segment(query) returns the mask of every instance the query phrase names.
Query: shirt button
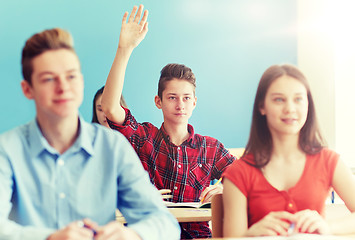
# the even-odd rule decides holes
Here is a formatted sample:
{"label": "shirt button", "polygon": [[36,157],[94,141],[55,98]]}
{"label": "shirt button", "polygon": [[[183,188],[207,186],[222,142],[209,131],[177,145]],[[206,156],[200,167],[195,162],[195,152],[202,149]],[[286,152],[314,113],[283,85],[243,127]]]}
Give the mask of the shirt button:
{"label": "shirt button", "polygon": [[197,165],[201,168],[202,166],[202,164]]}
{"label": "shirt button", "polygon": [[60,193],[59,196],[62,200],[63,199],[66,197],[65,193]]}
{"label": "shirt button", "polygon": [[180,150],[180,147],[178,147],[177,150]]}
{"label": "shirt button", "polygon": [[61,158],[59,161],[58,159],[58,164],[59,166],[63,166],[64,164],[64,162]]}
{"label": "shirt button", "polygon": [[287,205],[291,208],[294,206],[292,205],[294,204],[290,203]]}
{"label": "shirt button", "polygon": [[174,186],[174,190],[177,190],[177,186]]}
{"label": "shirt button", "polygon": [[181,168],[181,165],[179,163],[178,168]]}

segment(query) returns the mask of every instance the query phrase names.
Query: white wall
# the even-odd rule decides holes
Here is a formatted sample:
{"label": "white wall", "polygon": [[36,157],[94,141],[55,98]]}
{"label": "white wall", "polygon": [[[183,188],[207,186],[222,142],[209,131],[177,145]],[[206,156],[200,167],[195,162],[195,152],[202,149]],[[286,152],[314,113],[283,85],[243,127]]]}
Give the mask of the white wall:
{"label": "white wall", "polygon": [[354,145],[355,129],[355,98],[354,94],[355,84],[354,78],[355,54],[355,36],[353,30],[352,24],[355,18],[350,11],[354,8],[354,2],[350,0],[298,0],[298,65],[305,74],[310,83],[316,106],[318,118],[322,132],[328,142],[328,146],[338,152],[350,167],[355,167],[355,149]]}

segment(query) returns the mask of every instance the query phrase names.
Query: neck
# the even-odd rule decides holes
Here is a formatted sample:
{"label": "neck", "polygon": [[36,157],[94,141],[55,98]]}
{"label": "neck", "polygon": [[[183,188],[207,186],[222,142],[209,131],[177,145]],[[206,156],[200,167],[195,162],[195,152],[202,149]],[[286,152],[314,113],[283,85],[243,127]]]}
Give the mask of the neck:
{"label": "neck", "polygon": [[165,121],[164,123],[164,128],[170,138],[170,141],[174,144],[178,146],[182,144],[185,140],[189,138],[189,134],[187,124],[174,125],[168,124]]}
{"label": "neck", "polygon": [[273,144],[272,157],[278,159],[286,159],[284,160],[290,159],[294,159],[295,154],[296,155],[304,155],[304,152],[300,149],[299,144],[299,135],[288,135],[284,136],[278,137],[273,137]]}
{"label": "neck", "polygon": [[76,139],[78,134],[79,127],[78,114],[69,118],[63,119],[57,120],[59,119],[51,119],[45,118],[41,119],[41,117],[37,116],[37,120],[43,135],[51,146],[55,149],[61,154],[63,153],[72,146]]}

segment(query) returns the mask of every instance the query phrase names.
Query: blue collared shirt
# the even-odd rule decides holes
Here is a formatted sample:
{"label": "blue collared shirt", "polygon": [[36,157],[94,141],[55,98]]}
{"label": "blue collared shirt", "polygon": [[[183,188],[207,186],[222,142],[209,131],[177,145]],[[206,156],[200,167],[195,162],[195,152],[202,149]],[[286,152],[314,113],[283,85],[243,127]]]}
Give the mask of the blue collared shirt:
{"label": "blue collared shirt", "polygon": [[102,226],[115,219],[115,208],[119,209],[126,219],[128,226],[135,230],[143,239],[179,239],[180,230],[176,220],[166,209],[158,192],[150,182],[147,174],[144,170],[135,152],[124,136],[117,132],[96,124],[89,124],[79,118],[80,131],[78,137],[72,146],[62,154],[51,147],[43,136],[35,120],[27,124],[14,129],[0,135],[0,239],[46,239],[50,234],[74,221],[88,217]]}

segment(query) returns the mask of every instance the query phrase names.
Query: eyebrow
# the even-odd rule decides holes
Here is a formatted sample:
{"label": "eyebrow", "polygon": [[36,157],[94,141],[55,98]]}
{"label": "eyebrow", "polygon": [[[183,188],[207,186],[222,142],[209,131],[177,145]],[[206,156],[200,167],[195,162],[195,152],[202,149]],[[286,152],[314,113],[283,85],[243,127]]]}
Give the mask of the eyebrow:
{"label": "eyebrow", "polygon": [[[174,93],[167,93],[167,95],[174,95],[175,96],[179,94]],[[186,95],[184,96],[189,95],[194,95],[191,93],[185,93],[181,95]]]}
{"label": "eyebrow", "polygon": [[[56,75],[55,73],[48,71],[44,71],[40,73],[39,72],[38,77],[40,77],[44,75]],[[71,69],[65,72],[66,73],[79,72],[79,69]]]}
{"label": "eyebrow", "polygon": [[[272,96],[279,95],[286,95],[282,93],[276,93],[278,92],[274,93],[271,93]],[[295,93],[294,95],[307,95],[307,93],[297,92],[299,93]]]}

